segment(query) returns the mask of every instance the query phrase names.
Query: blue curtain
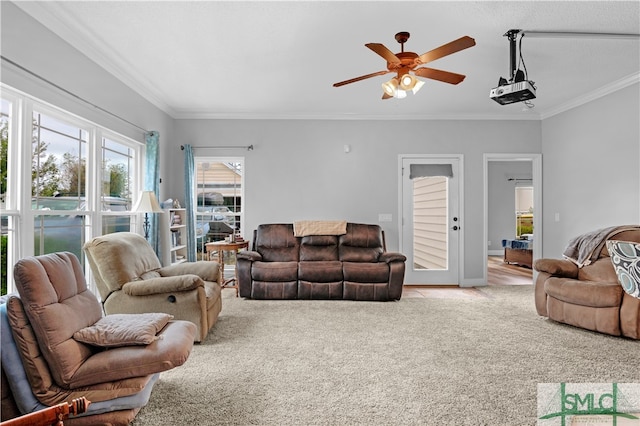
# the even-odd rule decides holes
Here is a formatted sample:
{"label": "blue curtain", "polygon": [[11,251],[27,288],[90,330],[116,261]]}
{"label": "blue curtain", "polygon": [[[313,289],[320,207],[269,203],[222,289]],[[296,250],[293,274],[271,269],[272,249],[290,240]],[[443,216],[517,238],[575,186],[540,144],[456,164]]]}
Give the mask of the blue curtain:
{"label": "blue curtain", "polygon": [[[146,150],[145,167],[144,190],[152,191],[156,194],[156,199],[160,202],[159,193],[159,186],[160,182],[159,171],[159,153],[158,148],[159,134],[156,130],[145,133]],[[157,214],[150,214],[150,227],[149,240],[151,245],[160,259],[159,238],[159,219]]]}
{"label": "blue curtain", "polygon": [[184,178],[185,184],[185,206],[187,218],[187,260],[191,262],[196,260],[195,227],[195,219],[194,192],[195,166],[193,152],[191,145],[184,145],[184,166],[185,174]]}

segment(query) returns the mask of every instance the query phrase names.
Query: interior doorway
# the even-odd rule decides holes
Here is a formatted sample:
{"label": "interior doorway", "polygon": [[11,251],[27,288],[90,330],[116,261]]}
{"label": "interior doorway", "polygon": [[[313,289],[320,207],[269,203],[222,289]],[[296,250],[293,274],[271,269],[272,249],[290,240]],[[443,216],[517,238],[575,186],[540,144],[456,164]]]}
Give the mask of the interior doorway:
{"label": "interior doorway", "polygon": [[484,241],[485,283],[488,283],[489,263],[497,258],[504,260],[505,249],[502,245],[502,240],[526,240],[530,250],[529,258],[522,261],[523,264],[530,263],[542,256],[542,219],[541,154],[484,154]]}

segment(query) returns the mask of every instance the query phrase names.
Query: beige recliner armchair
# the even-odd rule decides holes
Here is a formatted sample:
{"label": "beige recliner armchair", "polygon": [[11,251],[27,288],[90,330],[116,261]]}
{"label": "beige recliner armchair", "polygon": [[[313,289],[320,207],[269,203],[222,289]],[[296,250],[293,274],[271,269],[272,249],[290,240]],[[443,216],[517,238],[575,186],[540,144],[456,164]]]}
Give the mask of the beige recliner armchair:
{"label": "beige recliner armchair", "polygon": [[221,288],[219,282],[219,267],[216,262],[206,261],[189,262],[163,267],[149,243],[140,235],[129,232],[119,232],[98,237],[85,244],[83,249],[88,259],[102,302],[106,314],[159,312],[173,315],[176,320],[186,320],[195,324],[197,328],[195,342],[201,342],[215,323],[221,310]]}

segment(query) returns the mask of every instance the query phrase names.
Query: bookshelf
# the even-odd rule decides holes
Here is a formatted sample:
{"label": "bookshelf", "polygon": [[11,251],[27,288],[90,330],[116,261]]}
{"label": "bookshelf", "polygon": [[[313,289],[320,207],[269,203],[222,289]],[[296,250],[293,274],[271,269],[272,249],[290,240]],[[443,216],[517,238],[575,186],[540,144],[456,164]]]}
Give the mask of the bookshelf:
{"label": "bookshelf", "polygon": [[163,215],[166,221],[163,227],[163,239],[162,244],[163,250],[163,260],[162,262],[164,266],[181,263],[186,261],[187,253],[187,248],[186,244],[187,240],[187,220],[186,209],[178,209],[173,208],[164,210],[167,214]]}

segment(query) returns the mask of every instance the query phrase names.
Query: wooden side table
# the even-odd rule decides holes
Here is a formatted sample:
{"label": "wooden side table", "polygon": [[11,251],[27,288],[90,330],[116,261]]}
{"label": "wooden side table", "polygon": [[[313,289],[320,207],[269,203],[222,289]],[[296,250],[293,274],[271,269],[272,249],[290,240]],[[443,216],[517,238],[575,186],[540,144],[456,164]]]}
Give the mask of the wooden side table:
{"label": "wooden side table", "polygon": [[213,260],[211,258],[213,252],[217,252],[217,260],[219,264],[219,272],[221,288],[235,288],[237,298],[239,295],[239,290],[236,277],[225,280],[224,277],[224,251],[237,253],[240,249],[248,249],[249,241],[243,241],[231,242],[220,241],[216,242],[205,243],[205,249],[209,256],[209,260]]}

